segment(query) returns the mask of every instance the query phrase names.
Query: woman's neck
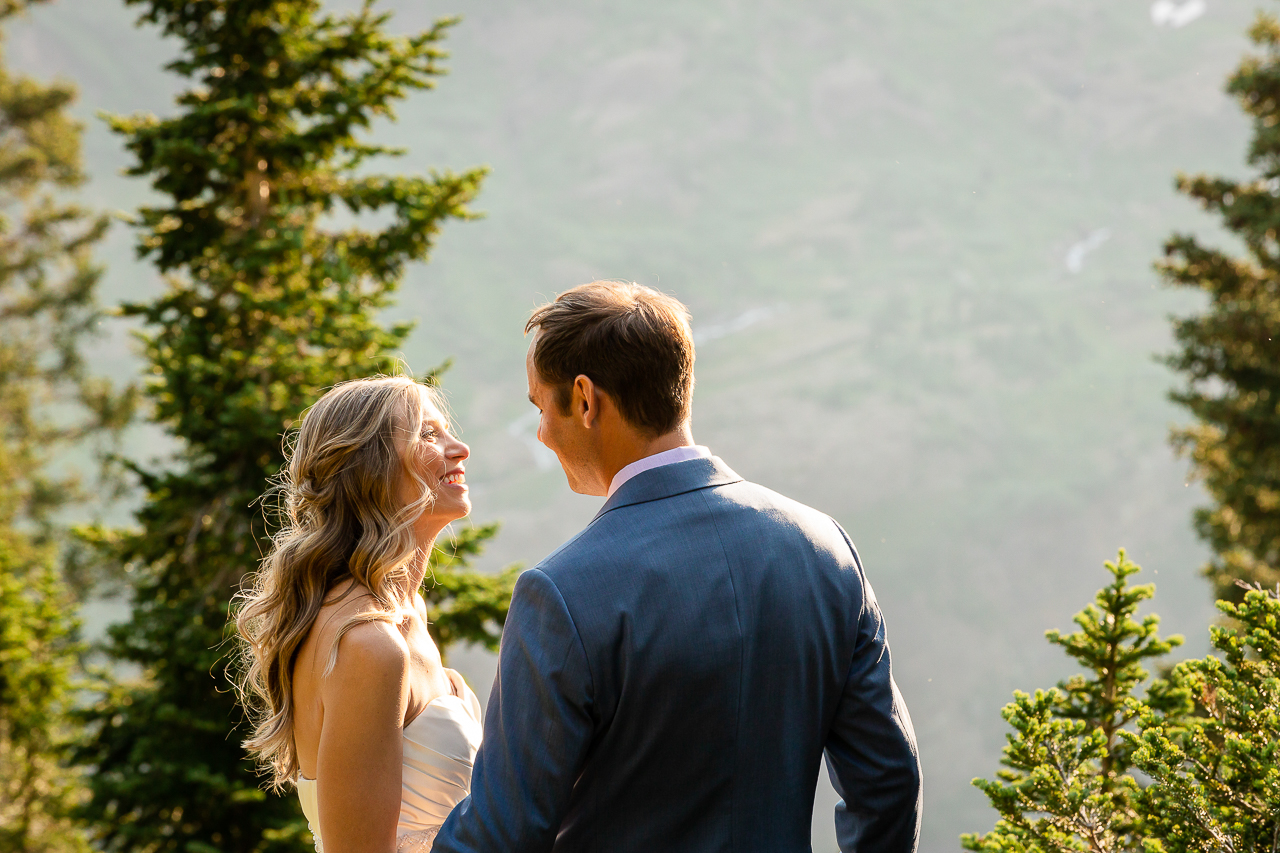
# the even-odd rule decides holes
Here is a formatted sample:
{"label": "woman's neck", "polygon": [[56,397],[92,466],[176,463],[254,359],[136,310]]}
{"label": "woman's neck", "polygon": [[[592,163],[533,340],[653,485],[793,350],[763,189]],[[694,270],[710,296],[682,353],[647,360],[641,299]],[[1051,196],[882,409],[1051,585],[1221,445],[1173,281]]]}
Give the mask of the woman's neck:
{"label": "woman's neck", "polygon": [[443,528],[442,526],[432,531],[430,537],[425,537],[419,532],[415,531],[418,545],[418,553],[407,566],[409,587],[406,591],[409,606],[416,606],[416,594],[422,585],[429,567],[430,556],[435,546],[435,542]]}

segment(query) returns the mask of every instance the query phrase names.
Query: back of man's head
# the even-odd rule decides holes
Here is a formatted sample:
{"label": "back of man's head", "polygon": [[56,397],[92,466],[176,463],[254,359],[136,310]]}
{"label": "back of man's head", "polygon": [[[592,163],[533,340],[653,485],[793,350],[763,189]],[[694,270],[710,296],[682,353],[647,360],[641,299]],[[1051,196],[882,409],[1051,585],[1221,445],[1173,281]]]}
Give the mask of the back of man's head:
{"label": "back of man's head", "polygon": [[678,300],[639,284],[613,281],[597,281],[575,287],[535,310],[525,327],[526,333],[537,330],[532,360],[541,380],[556,388],[557,403],[563,412],[568,409],[573,381],[583,374],[613,399],[623,417],[636,428],[654,437],[676,430],[689,419],[693,386],[694,349],[687,310]]}

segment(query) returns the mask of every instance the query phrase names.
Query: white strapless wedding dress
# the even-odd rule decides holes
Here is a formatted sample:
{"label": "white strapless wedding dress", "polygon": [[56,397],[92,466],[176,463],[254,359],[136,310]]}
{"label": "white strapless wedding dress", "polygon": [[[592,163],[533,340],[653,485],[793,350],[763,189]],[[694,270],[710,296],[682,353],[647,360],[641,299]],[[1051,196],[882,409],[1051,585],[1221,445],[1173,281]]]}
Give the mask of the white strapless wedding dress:
{"label": "white strapless wedding dress", "polygon": [[[458,679],[464,691],[462,696],[447,694],[436,698],[403,729],[402,801],[397,828],[397,853],[428,853],[443,822],[452,809],[469,794],[473,763],[481,741],[482,731],[480,704],[473,691]],[[316,781],[298,776],[298,795],[318,852],[323,853]]]}

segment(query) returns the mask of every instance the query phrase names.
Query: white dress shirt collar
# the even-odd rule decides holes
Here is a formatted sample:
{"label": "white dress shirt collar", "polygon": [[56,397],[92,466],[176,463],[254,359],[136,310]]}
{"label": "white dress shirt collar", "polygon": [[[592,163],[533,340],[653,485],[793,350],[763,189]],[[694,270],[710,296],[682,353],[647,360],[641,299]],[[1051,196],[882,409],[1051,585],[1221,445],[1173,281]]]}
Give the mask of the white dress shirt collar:
{"label": "white dress shirt collar", "polygon": [[697,445],[679,447],[648,456],[631,463],[619,470],[612,480],[606,497],[611,497],[626,481],[645,471],[666,465],[698,458],[710,458],[712,454],[706,446]]}

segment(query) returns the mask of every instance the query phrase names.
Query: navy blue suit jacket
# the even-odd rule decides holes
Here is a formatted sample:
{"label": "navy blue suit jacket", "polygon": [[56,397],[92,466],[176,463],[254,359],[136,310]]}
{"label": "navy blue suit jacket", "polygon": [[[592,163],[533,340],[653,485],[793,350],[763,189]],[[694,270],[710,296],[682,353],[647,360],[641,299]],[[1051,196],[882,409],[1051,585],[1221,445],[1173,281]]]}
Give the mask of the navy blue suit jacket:
{"label": "navy blue suit jacket", "polygon": [[753,851],[808,851],[816,780],[825,751],[831,781],[844,800],[835,811],[837,838],[845,853],[909,853],[917,847],[922,781],[911,722],[892,677],[883,620],[853,545],[832,518],[738,477],[717,458],[683,461],[642,472],[622,485],[585,530],[517,579],[469,797],[453,810],[435,842],[434,853]]}

